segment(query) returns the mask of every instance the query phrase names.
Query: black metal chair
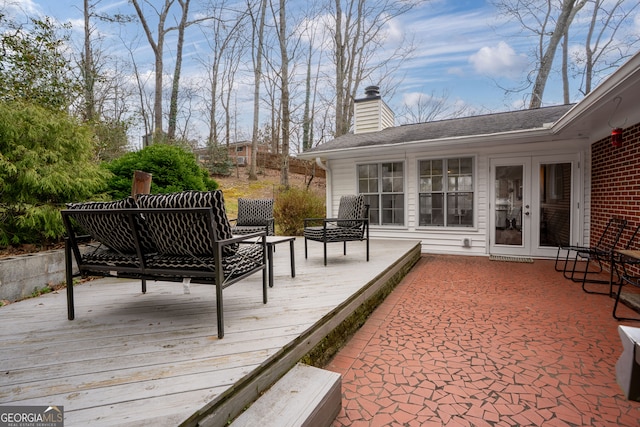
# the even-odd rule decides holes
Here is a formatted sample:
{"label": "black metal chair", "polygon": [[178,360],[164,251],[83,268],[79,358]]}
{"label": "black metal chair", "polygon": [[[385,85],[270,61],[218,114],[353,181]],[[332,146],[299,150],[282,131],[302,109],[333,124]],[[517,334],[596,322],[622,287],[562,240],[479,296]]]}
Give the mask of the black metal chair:
{"label": "black metal chair", "polygon": [[343,242],[344,247],[343,252],[346,256],[346,242],[351,241],[366,241],[366,260],[369,261],[369,220],[368,218],[369,206],[365,204],[363,195],[349,195],[341,197],[339,207],[338,218],[310,218],[304,219],[305,259],[308,257],[307,240],[322,242],[324,246],[324,265],[327,266],[327,244],[334,242]]}
{"label": "black metal chair", "polygon": [[[605,271],[604,264],[609,262],[610,270],[613,266],[613,259],[617,245],[623,232],[626,227],[627,221],[621,218],[611,218],[608,222],[596,245],[592,246],[573,246],[566,248],[568,250],[563,273],[565,277],[573,281],[582,283],[582,290],[588,293],[611,295],[611,280],[597,278],[601,273]],[[610,286],[609,292],[604,292],[589,290],[586,286],[588,283],[593,284],[605,284]],[[568,268],[569,260],[569,255],[572,251],[574,254],[570,275]],[[577,269],[579,263],[584,263],[584,270]]]}
{"label": "black metal chair", "polygon": [[[622,251],[626,253],[616,252],[613,259],[615,272],[618,278],[617,284],[618,288],[615,297],[616,297],[612,314],[616,320],[623,320],[640,321],[640,317],[630,318],[617,316],[617,309],[620,302],[623,286],[628,285],[640,288],[640,259],[635,255],[640,255],[640,243],[635,239],[640,237],[640,223],[638,225]],[[612,289],[614,285],[613,279],[614,270],[612,270],[611,277]],[[639,304],[640,302],[640,292],[639,295]],[[613,293],[613,289],[610,291]]]}
{"label": "black metal chair", "polygon": [[[558,242],[558,246],[557,255],[555,261],[555,270],[564,274],[565,278],[570,279],[573,277],[567,275],[568,271],[569,264],[569,260],[573,252],[584,249],[589,248],[585,246],[571,245],[563,245]],[[598,240],[595,246],[596,247],[602,246],[604,242],[606,237],[611,231],[611,229],[616,225],[614,225],[618,220],[612,217],[608,222]],[[564,260],[561,260],[561,256],[562,251],[566,251],[566,256],[565,254]],[[562,267],[558,267],[562,263]]]}
{"label": "black metal chair", "polygon": [[248,199],[238,198],[238,215],[236,219],[231,219],[232,231],[232,235],[245,235],[266,230],[269,237],[275,235],[274,212],[274,199]]}

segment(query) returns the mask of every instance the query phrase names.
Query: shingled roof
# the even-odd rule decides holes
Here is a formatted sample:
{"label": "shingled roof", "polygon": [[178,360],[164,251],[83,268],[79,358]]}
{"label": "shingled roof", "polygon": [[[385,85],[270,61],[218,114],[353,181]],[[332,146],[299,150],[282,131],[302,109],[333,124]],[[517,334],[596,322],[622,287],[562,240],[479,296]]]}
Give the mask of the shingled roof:
{"label": "shingled roof", "polygon": [[320,153],[324,151],[359,148],[419,141],[429,141],[441,139],[467,137],[496,134],[508,132],[542,129],[547,125],[555,122],[574,106],[572,104],[558,106],[546,107],[535,109],[515,111],[474,116],[393,127],[376,132],[344,135],[310,150],[304,153]]}

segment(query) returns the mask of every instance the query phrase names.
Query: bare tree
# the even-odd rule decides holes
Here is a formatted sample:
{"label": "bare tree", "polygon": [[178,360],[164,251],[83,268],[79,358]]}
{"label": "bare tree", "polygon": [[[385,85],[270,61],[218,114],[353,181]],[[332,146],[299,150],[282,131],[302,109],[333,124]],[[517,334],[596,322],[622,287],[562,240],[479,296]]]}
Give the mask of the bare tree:
{"label": "bare tree", "polygon": [[[249,180],[257,180],[257,157],[259,134],[260,91],[260,87],[262,79],[262,62],[265,24],[267,4],[267,0],[261,0],[259,3],[258,19],[252,15],[254,34],[255,37],[257,34],[256,43],[256,49],[254,49],[252,56],[252,60],[254,64],[254,92],[253,109],[252,132],[252,146],[250,163],[249,168]],[[248,10],[252,10],[250,6]]]}
{"label": "bare tree", "polygon": [[[207,41],[209,51],[204,64],[208,71],[207,107],[208,129],[207,146],[217,146],[222,139],[220,128],[223,114],[229,121],[230,109],[224,110],[222,97],[231,95],[233,87],[224,84],[232,85],[233,77],[225,78],[230,74],[234,74],[240,60],[239,55],[240,36],[247,14],[243,11],[235,11],[230,9],[226,1],[212,2],[210,8],[206,13],[211,19],[206,25],[200,26]],[[228,144],[230,136],[228,131],[224,137]]]}
{"label": "bare tree", "polygon": [[362,81],[371,75],[394,62],[398,63],[405,59],[411,51],[412,43],[402,43],[386,58],[376,58],[376,54],[384,43],[385,31],[389,22],[401,15],[405,14],[422,2],[421,1],[365,0],[334,0],[332,13],[333,21],[329,29],[333,39],[333,57],[335,68],[335,113],[336,119],[335,137],[342,135],[349,131],[353,116],[354,100]]}
{"label": "bare tree", "polygon": [[163,130],[163,124],[162,103],[164,44],[165,37],[171,29],[164,26],[168,16],[169,11],[175,0],[165,0],[160,10],[155,5],[148,0],[141,0],[146,4],[150,6],[156,13],[158,18],[157,31],[157,41],[154,37],[154,33],[149,26],[147,18],[140,5],[140,0],[131,0],[142,25],[149,44],[153,51],[154,55],[155,86],[153,114],[154,118],[153,129],[154,137],[161,137]]}
{"label": "bare tree", "polygon": [[590,93],[593,87],[593,79],[603,72],[616,67],[634,53],[637,52],[637,48],[640,43],[640,36],[636,33],[620,34],[622,24],[633,17],[633,12],[640,8],[640,2],[623,0],[608,1],[602,0],[588,0],[591,8],[591,17],[584,43],[584,52],[575,52],[573,59],[575,75],[582,75],[582,80],[580,91],[583,95]]}
{"label": "bare tree", "polygon": [[281,120],[282,126],[282,143],[280,184],[286,188],[290,187],[288,178],[289,166],[290,120],[290,111],[289,72],[289,56],[287,38],[287,25],[286,17],[285,0],[279,0],[279,9],[277,31],[280,50],[280,57],[281,61],[280,68],[281,98],[281,102],[282,116]]}
{"label": "bare tree", "polygon": [[400,114],[402,124],[407,124],[422,123],[437,120],[449,119],[462,117],[470,113],[468,105],[457,105],[449,101],[449,93],[444,89],[438,96],[433,90],[430,94],[422,93],[414,94],[411,100],[405,100],[402,110]]}
{"label": "bare tree", "polygon": [[181,8],[181,17],[177,27],[178,33],[178,37],[176,49],[176,56],[170,100],[168,123],[167,136],[169,140],[175,139],[176,129],[178,96],[180,84],[180,78],[182,66],[184,39],[185,31],[188,24],[188,17],[190,2],[190,0],[177,0]]}
{"label": "bare tree", "polygon": [[83,4],[84,22],[84,52],[82,64],[82,68],[84,96],[84,116],[85,120],[90,121],[94,120],[95,112],[94,93],[95,77],[93,63],[93,55],[91,41],[91,33],[92,33],[90,21],[91,13],[91,8],[89,0],[84,0]]}
{"label": "bare tree", "polygon": [[541,106],[545,89],[560,42],[567,36],[571,24],[575,16],[586,4],[587,0],[495,0],[494,4],[500,12],[518,21],[525,30],[537,35],[537,46],[535,50],[536,66],[532,72],[535,76],[529,100],[529,108],[537,108]]}

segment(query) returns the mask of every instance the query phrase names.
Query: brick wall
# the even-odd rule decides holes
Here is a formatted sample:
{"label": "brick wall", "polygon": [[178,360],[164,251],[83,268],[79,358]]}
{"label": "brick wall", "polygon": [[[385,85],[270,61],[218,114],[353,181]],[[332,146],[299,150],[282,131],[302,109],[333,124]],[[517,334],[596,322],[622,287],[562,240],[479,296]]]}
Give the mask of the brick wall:
{"label": "brick wall", "polygon": [[[623,218],[628,221],[627,229],[620,240],[619,247],[626,245],[632,233],[640,222],[640,123],[624,129],[622,146],[618,149],[612,146],[608,137],[592,144],[592,163],[591,214],[590,244],[594,245],[602,233],[609,218],[613,216]],[[637,243],[633,249],[640,249]]]}

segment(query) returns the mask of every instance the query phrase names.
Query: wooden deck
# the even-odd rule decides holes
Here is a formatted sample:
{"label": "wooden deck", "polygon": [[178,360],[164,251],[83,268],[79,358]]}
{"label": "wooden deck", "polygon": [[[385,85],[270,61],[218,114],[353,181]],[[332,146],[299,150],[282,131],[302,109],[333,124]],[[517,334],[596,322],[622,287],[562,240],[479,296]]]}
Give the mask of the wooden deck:
{"label": "wooden deck", "polygon": [[332,330],[386,284],[404,274],[420,255],[419,241],[371,240],[371,262],[365,262],[364,243],[350,242],[344,257],[341,244],[329,245],[328,267],[323,267],[322,244],[309,242],[309,259],[305,260],[303,238],[296,240],[296,278],[290,278],[289,245],[278,245],[274,257],[275,286],[269,289],[269,303],[263,305],[260,274],[224,290],[225,338],[217,339],[214,289],[210,286],[192,284],[189,294],[185,294],[181,283],[149,282],[147,294],[140,293],[140,282],[107,277],[75,287],[76,319],[68,322],[65,291],[27,300],[0,308],[0,405],[64,405],[65,426],[160,426],[193,425],[222,426],[257,397],[322,340]]}

